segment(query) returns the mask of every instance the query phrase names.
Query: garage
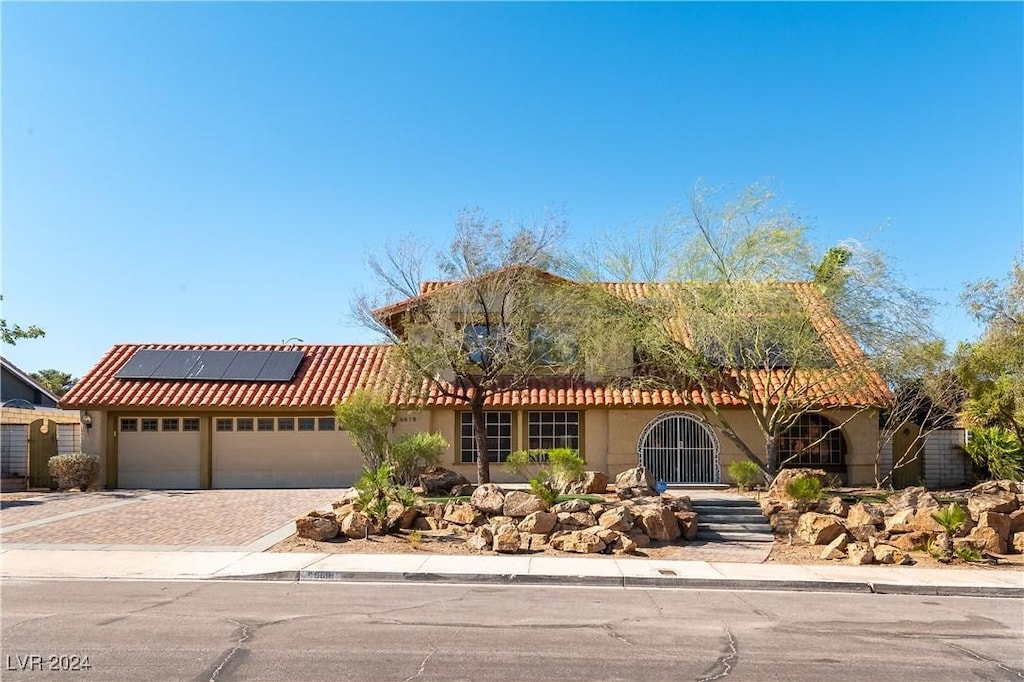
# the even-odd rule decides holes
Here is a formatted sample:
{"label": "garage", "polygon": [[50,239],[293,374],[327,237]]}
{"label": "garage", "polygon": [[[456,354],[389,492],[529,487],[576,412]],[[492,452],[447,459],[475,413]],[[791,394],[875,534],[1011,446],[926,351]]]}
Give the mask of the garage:
{"label": "garage", "polygon": [[124,488],[173,489],[200,489],[200,421],[198,417],[146,417],[126,416],[119,419],[116,435],[117,439],[118,486]]}
{"label": "garage", "polygon": [[334,417],[321,415],[218,417],[213,419],[212,460],[212,488],[291,488],[348,486],[359,476],[362,459],[346,432],[337,430]]}

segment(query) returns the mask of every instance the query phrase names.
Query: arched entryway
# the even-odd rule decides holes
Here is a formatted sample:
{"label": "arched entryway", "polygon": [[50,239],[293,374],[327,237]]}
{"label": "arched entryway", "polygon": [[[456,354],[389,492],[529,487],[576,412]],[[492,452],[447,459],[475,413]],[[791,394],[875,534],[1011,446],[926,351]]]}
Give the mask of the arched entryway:
{"label": "arched entryway", "polygon": [[716,483],[720,482],[719,443],[713,430],[704,422],[692,414],[681,412],[661,414],[645,427],[638,440],[637,449],[640,465],[646,467],[657,480],[663,480],[668,483]]}

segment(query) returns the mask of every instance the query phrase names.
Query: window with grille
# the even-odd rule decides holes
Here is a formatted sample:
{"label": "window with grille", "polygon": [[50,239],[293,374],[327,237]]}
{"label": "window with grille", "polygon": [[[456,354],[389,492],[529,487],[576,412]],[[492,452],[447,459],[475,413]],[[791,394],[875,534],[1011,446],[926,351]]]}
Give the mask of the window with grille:
{"label": "window with grille", "polygon": [[[489,455],[489,462],[505,462],[512,451],[512,412],[486,412],[485,421]],[[477,461],[477,453],[472,413],[463,411],[460,415],[460,461],[464,463],[472,463]]]}
{"label": "window with grille", "polygon": [[120,430],[123,432],[138,432],[138,420],[135,418],[122,418],[120,421]]}
{"label": "window with grille", "polygon": [[167,432],[172,432],[179,431],[179,423],[180,423],[178,418],[163,418],[162,421],[161,430]]}
{"label": "window with grille", "polygon": [[319,417],[318,420],[318,431],[332,431],[336,430],[336,421],[335,417]]}
{"label": "window with grille", "polygon": [[153,432],[158,431],[158,419],[154,418],[150,419],[143,418],[145,419],[141,419],[141,430],[144,432]]}
{"label": "window with grille", "polygon": [[579,441],[580,419],[579,412],[571,411],[542,411],[542,412],[528,412],[528,449],[533,450],[548,450],[558,448],[567,448],[579,451],[580,439]]}
{"label": "window with grille", "polygon": [[257,430],[263,432],[271,432],[275,430],[274,426],[275,420],[272,418],[257,418]]}
{"label": "window with grille", "polygon": [[254,429],[254,418],[238,418],[236,421],[236,430],[240,432],[252,432]]}
{"label": "window with grille", "polygon": [[297,419],[297,431],[315,431],[315,419],[311,417],[301,417]]}
{"label": "window with grille", "polygon": [[841,470],[845,468],[846,446],[841,430],[824,417],[817,414],[804,414],[779,438],[779,448],[780,466],[785,467],[810,467]]}
{"label": "window with grille", "polygon": [[217,418],[215,421],[215,427],[216,431],[221,432],[228,432],[233,430],[233,419],[229,418]]}
{"label": "window with grille", "polygon": [[189,432],[198,432],[200,429],[200,420],[197,418],[182,418],[182,431]]}

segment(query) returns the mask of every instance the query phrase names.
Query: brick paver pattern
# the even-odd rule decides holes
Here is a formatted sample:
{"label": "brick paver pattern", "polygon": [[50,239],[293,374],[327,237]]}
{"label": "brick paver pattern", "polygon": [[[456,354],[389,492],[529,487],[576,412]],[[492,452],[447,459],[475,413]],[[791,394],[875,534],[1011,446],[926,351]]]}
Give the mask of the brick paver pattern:
{"label": "brick paver pattern", "polygon": [[[153,497],[138,502],[2,534],[3,543],[62,543],[189,546],[243,546],[275,530],[303,513],[329,503],[341,491],[334,489],[302,489],[298,490],[227,490],[142,492]],[[50,503],[50,516],[77,510],[58,503]],[[78,499],[70,503],[79,509],[91,507]],[[103,493],[78,493],[77,497],[100,496]],[[101,500],[99,505],[117,500],[109,497]],[[4,516],[4,525],[14,525]]]}
{"label": "brick paver pattern", "polygon": [[40,493],[37,497],[0,502],[0,526],[5,528],[29,522],[125,500],[135,499],[151,491],[114,490],[89,493]]}

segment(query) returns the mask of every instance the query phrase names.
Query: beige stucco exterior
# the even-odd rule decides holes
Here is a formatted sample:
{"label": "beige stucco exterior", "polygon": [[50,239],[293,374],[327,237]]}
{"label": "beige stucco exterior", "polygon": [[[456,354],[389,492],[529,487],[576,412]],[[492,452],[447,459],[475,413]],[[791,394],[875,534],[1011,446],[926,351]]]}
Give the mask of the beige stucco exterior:
{"label": "beige stucco exterior", "polygon": [[[290,412],[136,412],[111,414],[100,410],[91,410],[92,427],[83,433],[83,451],[99,455],[104,465],[104,478],[109,487],[213,488],[347,486],[355,481],[363,466],[361,454],[345,431],[219,432],[212,427],[218,417],[263,417],[296,416],[331,417],[324,413]],[[603,471],[613,476],[638,464],[637,441],[646,426],[669,410],[638,408],[593,408],[580,410],[581,451],[589,469]],[[874,409],[857,412],[851,408],[832,411],[825,415],[841,428],[847,447],[847,482],[855,485],[872,484],[874,450],[877,440],[877,415]],[[419,431],[438,431],[451,443],[441,463],[475,481],[476,464],[459,462],[458,409],[436,408],[401,412],[395,426],[395,434]],[[199,416],[203,427],[199,433],[118,433],[119,416]],[[755,454],[764,454],[764,441],[752,415],[744,409],[732,409],[725,413],[732,427]],[[693,410],[689,411],[710,425],[718,443],[719,481],[728,482],[728,464],[744,458],[740,448],[713,426],[713,420]],[[527,409],[512,411],[512,448],[521,450],[526,442]],[[491,476],[496,483],[519,480],[499,464],[491,464]]]}

